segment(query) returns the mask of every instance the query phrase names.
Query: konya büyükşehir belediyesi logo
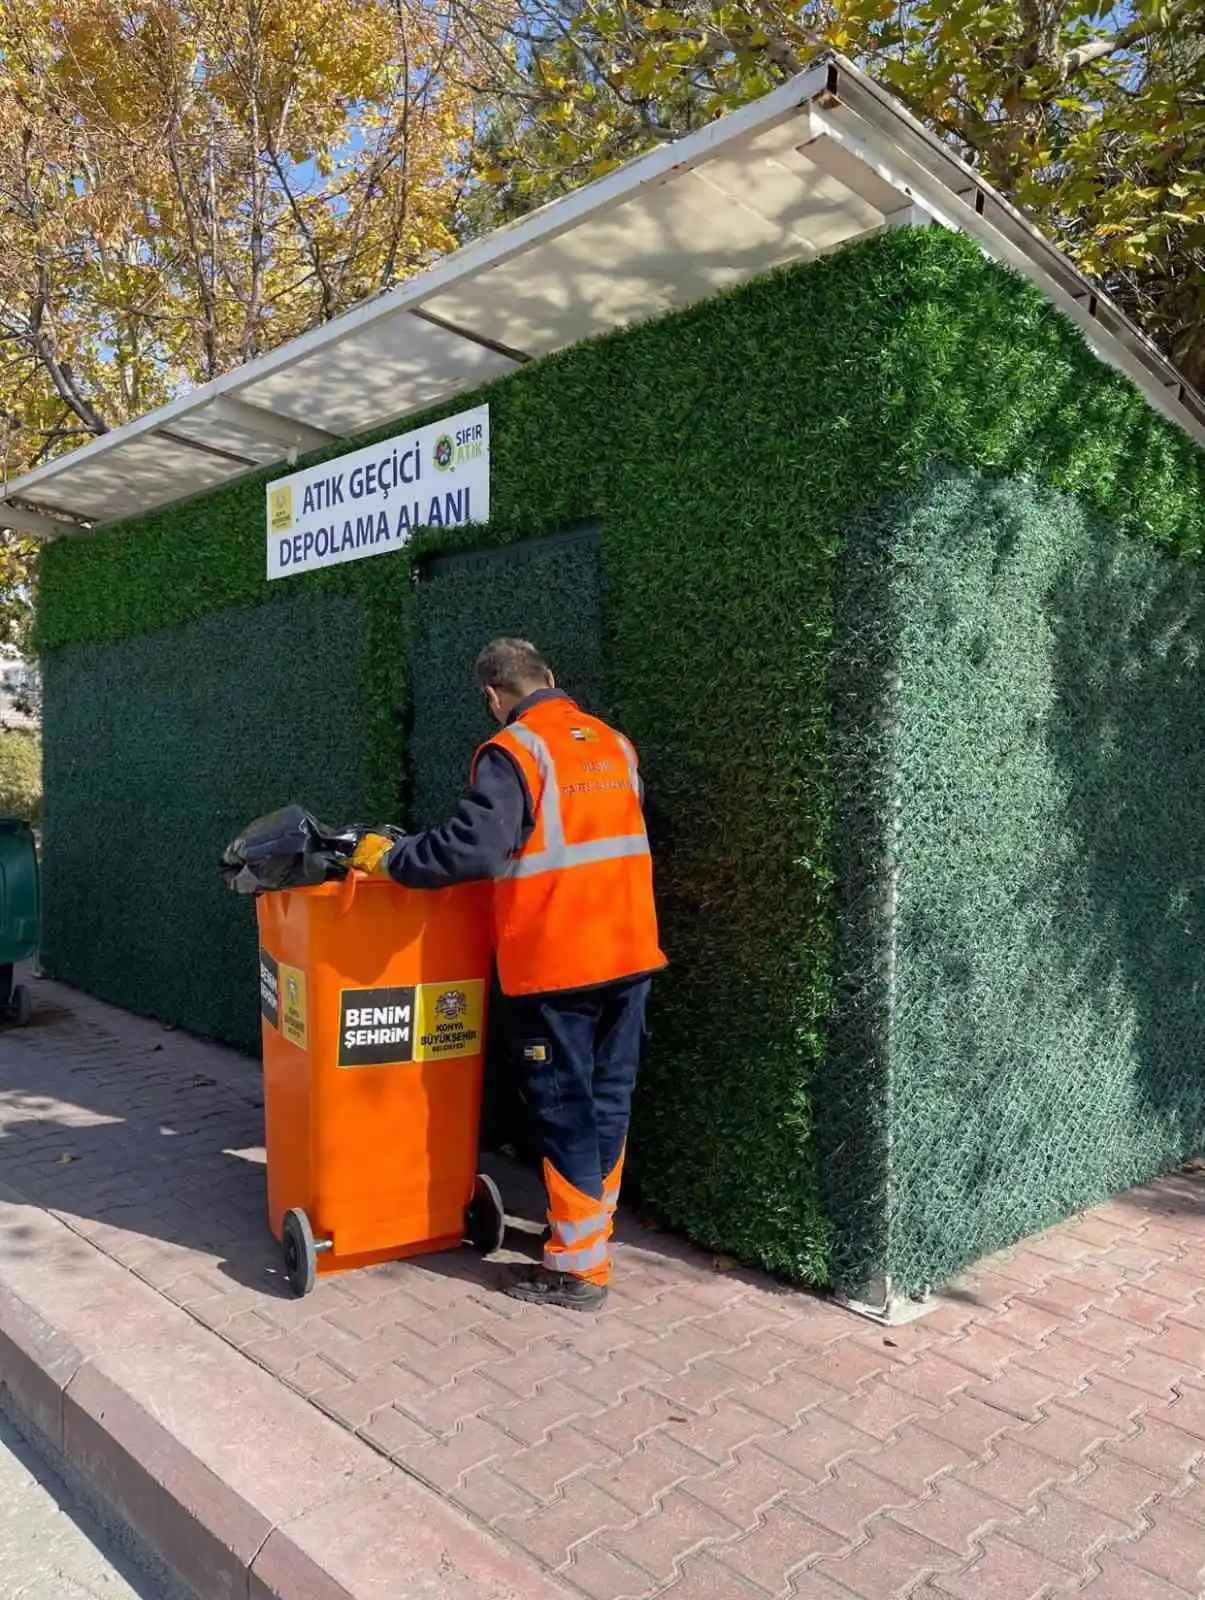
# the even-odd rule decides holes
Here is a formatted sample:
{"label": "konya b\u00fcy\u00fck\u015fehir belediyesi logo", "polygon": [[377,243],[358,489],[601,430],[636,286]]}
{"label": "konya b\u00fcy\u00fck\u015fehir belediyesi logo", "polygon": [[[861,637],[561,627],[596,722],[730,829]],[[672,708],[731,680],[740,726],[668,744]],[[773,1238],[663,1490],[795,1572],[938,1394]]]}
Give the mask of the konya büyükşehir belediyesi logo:
{"label": "konya b\u00fcy\u00fck\u015fehir belediyesi logo", "polygon": [[436,1015],[443,1021],[455,1021],[468,1011],[468,999],[463,991],[449,990],[441,994],[436,1001],[435,1006]]}
{"label": "konya b\u00fcy\u00fck\u015fehir belediyesi logo", "polygon": [[292,490],[289,485],[271,487],[270,493],[270,506],[271,528],[272,532],[284,532],[291,528],[293,520],[292,509]]}

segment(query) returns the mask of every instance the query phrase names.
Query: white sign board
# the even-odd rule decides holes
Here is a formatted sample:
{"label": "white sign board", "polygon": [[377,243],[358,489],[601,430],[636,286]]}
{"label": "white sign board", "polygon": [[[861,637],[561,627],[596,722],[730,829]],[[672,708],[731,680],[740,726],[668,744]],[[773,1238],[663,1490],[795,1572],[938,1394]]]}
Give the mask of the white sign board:
{"label": "white sign board", "polygon": [[489,520],[489,407],[483,406],[272,482],[266,490],[267,578],[275,579],[403,548],[417,528],[456,526]]}

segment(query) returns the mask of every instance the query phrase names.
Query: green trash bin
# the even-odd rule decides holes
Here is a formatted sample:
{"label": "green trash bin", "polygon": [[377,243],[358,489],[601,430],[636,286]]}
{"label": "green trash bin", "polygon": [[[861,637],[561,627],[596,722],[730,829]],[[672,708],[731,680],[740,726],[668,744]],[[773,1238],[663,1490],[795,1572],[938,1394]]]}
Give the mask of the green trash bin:
{"label": "green trash bin", "polygon": [[23,1026],[29,1022],[31,1007],[30,993],[25,986],[13,984],[16,964],[31,960],[37,953],[40,935],[39,869],[34,834],[28,823],[21,819],[0,817],[0,1020]]}

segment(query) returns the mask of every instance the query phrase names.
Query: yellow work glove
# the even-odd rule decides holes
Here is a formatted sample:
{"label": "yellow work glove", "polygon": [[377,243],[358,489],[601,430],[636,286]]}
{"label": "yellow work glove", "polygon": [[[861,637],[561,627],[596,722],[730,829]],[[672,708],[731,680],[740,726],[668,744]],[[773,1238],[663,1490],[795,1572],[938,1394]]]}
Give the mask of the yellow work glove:
{"label": "yellow work glove", "polygon": [[370,875],[381,876],[389,876],[386,864],[388,856],[397,841],[393,838],[380,833],[368,832],[361,838],[348,862],[350,868]]}

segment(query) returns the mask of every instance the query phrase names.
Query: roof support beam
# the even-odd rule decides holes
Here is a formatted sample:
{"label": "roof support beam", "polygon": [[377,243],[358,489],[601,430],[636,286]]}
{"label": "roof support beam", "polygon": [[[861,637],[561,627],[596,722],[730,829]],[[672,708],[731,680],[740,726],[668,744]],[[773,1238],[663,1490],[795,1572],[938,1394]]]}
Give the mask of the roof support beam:
{"label": "roof support beam", "polygon": [[889,230],[905,227],[926,227],[935,225],[933,217],[924,206],[917,202],[912,202],[886,216],[886,225]]}
{"label": "roof support beam", "polygon": [[303,423],[232,396],[220,396],[205,409],[218,419],[257,437],[286,448],[307,451],[317,449],[340,441],[344,436],[307,423]]}
{"label": "roof support beam", "polygon": [[0,525],[39,538],[55,538],[68,533],[77,533],[86,531],[82,526],[74,523],[56,521],[53,517],[17,506],[6,500],[0,500]]}
{"label": "roof support beam", "polygon": [[254,468],[260,465],[257,459],[222,448],[213,446],[166,427],[152,429],[152,436],[167,440],[179,447],[248,469]]}
{"label": "roof support beam", "polygon": [[519,364],[526,364],[532,359],[530,355],[477,333],[418,306],[411,309],[408,315],[454,334],[458,337]]}
{"label": "roof support beam", "polygon": [[801,154],[852,188],[860,181],[850,173],[850,161],[863,169],[862,184],[868,176],[891,192],[895,203],[873,202],[886,216],[910,206],[921,206],[934,222],[953,232],[964,231],[954,214],[940,205],[935,194],[921,191],[911,174],[892,164],[870,143],[839,125],[836,119],[812,106],[809,111],[810,139],[800,146]]}

